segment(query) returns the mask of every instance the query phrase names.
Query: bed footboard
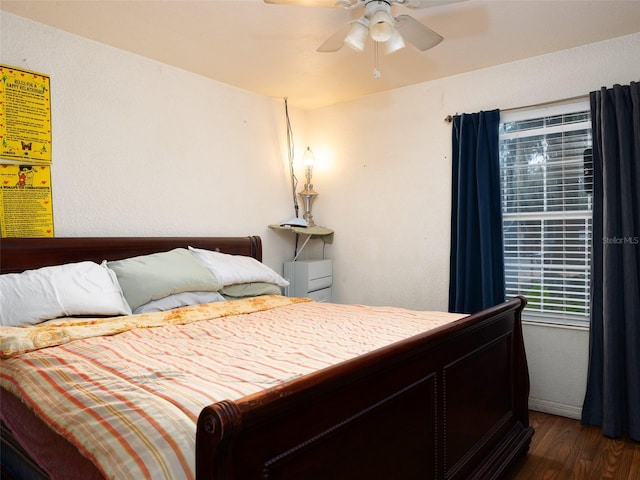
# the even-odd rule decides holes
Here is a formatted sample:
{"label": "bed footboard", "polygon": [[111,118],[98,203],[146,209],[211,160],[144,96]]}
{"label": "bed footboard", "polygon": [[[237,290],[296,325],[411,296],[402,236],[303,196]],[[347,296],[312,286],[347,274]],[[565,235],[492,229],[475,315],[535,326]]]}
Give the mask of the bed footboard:
{"label": "bed footboard", "polygon": [[521,328],[521,312],[527,302],[522,296],[452,324],[234,402],[224,401],[208,406],[201,412],[197,427],[196,464],[198,479],[264,478],[269,479],[387,479],[392,478],[413,479],[488,479],[500,477],[519,455],[527,451],[533,431],[528,422],[529,380]]}

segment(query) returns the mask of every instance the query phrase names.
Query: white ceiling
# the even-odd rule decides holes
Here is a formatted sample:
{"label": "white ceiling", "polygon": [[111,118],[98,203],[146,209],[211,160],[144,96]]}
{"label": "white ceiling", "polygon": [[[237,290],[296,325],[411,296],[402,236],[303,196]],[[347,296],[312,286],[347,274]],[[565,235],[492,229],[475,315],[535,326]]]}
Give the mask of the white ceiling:
{"label": "white ceiling", "polygon": [[471,0],[418,10],[394,6],[393,15],[409,14],[445,37],[445,41],[423,53],[411,46],[379,59],[380,80],[374,78],[374,49],[370,44],[361,54],[345,46],[337,53],[318,53],[315,48],[349,21],[362,15],[362,8],[351,11],[335,8],[270,5],[260,0],[176,0],[60,1],[0,0],[1,9],[42,23],[251,91],[271,97],[288,98],[290,104],[303,108],[315,108],[373,93],[604,40],[640,31],[640,0],[552,0]]}

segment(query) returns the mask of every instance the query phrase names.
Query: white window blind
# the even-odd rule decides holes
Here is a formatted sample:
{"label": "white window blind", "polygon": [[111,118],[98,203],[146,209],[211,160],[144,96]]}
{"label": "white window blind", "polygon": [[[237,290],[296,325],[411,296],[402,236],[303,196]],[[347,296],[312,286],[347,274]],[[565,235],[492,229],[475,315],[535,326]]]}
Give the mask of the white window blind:
{"label": "white window blind", "polygon": [[585,101],[576,103],[520,112],[509,112],[501,114],[500,135],[500,158],[505,264],[506,297],[520,294],[526,296],[529,302],[524,313],[526,319],[545,322],[588,326],[589,312],[590,245],[592,240],[592,184],[590,158],[592,143],[589,104]]}

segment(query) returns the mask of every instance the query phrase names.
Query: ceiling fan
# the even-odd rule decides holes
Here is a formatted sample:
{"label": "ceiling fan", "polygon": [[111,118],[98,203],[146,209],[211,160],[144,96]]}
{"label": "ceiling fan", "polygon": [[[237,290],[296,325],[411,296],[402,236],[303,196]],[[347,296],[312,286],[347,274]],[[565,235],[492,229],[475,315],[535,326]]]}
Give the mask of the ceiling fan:
{"label": "ceiling fan", "polygon": [[364,5],[364,15],[348,24],[325,41],[316,51],[323,52],[336,52],[345,44],[359,51],[363,51],[369,37],[376,43],[376,52],[378,45],[382,46],[383,52],[387,54],[392,53],[404,47],[406,41],[422,51],[428,50],[441,42],[444,38],[437,33],[408,15],[401,15],[394,17],[391,13],[391,5],[399,5],[412,9],[420,9],[445,4],[458,2],[463,0],[313,0],[264,0],[265,3],[304,6],[335,7],[347,9],[354,9]]}

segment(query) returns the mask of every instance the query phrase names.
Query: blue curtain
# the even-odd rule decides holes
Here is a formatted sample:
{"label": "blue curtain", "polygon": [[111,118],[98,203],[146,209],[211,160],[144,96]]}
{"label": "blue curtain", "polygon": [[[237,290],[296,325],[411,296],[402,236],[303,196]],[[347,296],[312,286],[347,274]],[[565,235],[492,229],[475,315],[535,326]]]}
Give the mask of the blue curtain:
{"label": "blue curtain", "polygon": [[615,85],[612,89],[603,88],[590,94],[593,137],[593,236],[591,288],[590,353],[587,388],[582,414],[582,423],[601,426],[605,436],[620,437],[626,432],[633,440],[640,441],[640,84],[633,82],[628,86]]}
{"label": "blue curtain", "polygon": [[451,245],[449,297],[449,312],[473,313],[505,301],[504,272],[504,257],[500,192],[499,155],[499,130],[500,114],[499,109],[480,113],[457,115],[453,117],[452,142],[452,162],[453,166],[452,185]]}

